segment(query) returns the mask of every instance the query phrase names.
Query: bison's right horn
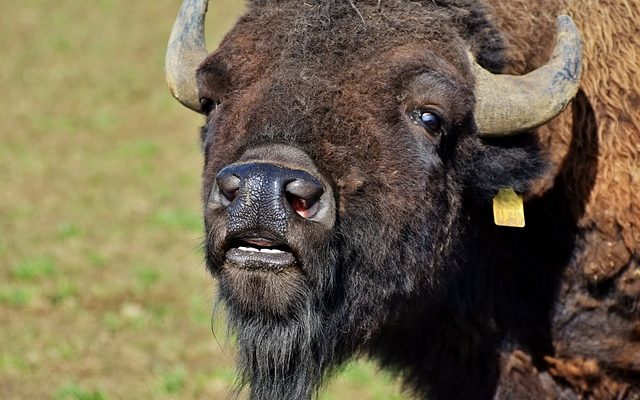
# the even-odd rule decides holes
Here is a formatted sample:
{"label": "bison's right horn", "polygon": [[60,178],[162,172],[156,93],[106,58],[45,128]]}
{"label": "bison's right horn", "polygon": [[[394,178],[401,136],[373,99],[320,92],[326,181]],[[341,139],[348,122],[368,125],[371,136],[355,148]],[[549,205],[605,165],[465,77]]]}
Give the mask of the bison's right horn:
{"label": "bison's right horn", "polygon": [[471,62],[476,80],[476,96],[475,119],[480,136],[503,136],[520,132],[542,125],[561,113],[577,92],[581,71],[581,38],[577,28],[570,16],[560,16],[557,20],[557,42],[551,60],[539,68],[523,76],[495,75],[478,65],[470,54]]}
{"label": "bison's right horn", "polygon": [[207,10],[208,0],[184,0],[172,30],[167,49],[165,60],[165,76],[172,95],[185,106],[197,112],[201,112],[198,95],[196,79],[196,71],[198,66],[208,55],[205,45],[204,26],[205,15]]}

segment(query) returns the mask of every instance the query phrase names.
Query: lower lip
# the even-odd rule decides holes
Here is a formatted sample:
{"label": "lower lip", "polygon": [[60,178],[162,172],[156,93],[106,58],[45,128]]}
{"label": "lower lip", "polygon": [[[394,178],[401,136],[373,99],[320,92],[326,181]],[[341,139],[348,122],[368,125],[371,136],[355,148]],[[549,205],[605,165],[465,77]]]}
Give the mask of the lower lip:
{"label": "lower lip", "polygon": [[232,248],[226,252],[226,259],[234,266],[245,269],[254,270],[267,270],[271,271],[276,270],[281,270],[295,265],[296,261],[292,253],[286,252],[272,253],[241,250],[237,248]]}

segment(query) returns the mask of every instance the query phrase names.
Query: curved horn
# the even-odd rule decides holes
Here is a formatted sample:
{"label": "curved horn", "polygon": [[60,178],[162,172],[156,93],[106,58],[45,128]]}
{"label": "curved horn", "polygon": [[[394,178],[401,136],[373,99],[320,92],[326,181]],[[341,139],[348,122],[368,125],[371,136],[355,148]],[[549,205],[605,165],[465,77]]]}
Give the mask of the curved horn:
{"label": "curved horn", "polygon": [[208,55],[205,45],[204,26],[205,15],[207,10],[208,0],[184,0],[182,4],[172,30],[168,44],[165,60],[165,74],[168,86],[173,96],[185,106],[197,112],[201,112],[199,102],[196,79],[196,70],[199,65]]}
{"label": "curved horn", "polygon": [[505,136],[537,127],[547,122],[562,112],[577,92],[581,71],[581,41],[579,32],[571,17],[564,15],[557,18],[557,33],[556,46],[550,61],[543,66],[525,75],[520,76],[502,75],[494,75],[477,64],[470,53],[472,67],[476,80],[476,95],[475,120],[480,136],[486,137]]}

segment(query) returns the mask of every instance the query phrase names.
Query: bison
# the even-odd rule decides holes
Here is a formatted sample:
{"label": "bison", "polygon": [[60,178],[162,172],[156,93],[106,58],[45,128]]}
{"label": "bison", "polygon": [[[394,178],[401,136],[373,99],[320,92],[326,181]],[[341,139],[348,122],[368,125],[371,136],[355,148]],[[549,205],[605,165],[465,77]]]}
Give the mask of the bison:
{"label": "bison", "polygon": [[[217,279],[229,325],[237,336],[240,387],[248,387],[251,399],[304,399],[312,397],[331,371],[353,356],[368,356],[398,374],[415,396],[436,399],[640,398],[640,242],[639,107],[640,5],[637,1],[519,0],[250,0],[246,11],[213,54],[205,51],[203,29],[207,0],[184,0],[169,42],[165,68],[170,89],[179,102],[207,117],[201,134],[204,157],[203,186],[206,267]],[[496,226],[492,205],[505,206],[519,220],[519,194],[525,198],[525,228]],[[504,205],[497,194],[510,194]]]}

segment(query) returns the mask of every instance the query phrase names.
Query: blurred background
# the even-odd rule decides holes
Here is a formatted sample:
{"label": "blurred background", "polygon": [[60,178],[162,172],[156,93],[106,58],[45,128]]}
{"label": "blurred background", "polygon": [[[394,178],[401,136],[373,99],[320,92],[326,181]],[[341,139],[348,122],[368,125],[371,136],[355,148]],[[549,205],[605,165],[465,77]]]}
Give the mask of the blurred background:
{"label": "blurred background", "polygon": [[[166,42],[180,2],[176,0],[132,1],[118,0],[3,0],[0,4],[0,87],[3,93],[0,110],[0,399],[228,399],[234,380],[234,344],[226,335],[223,315],[211,315],[215,285],[203,266],[200,246],[202,226],[200,213],[199,178],[202,161],[197,135],[202,118],[179,105],[169,94],[163,79],[163,61]],[[368,361],[351,363],[332,379],[320,399],[403,399],[399,385]],[[206,29],[210,49],[214,48],[244,8],[239,0],[212,0]]]}

